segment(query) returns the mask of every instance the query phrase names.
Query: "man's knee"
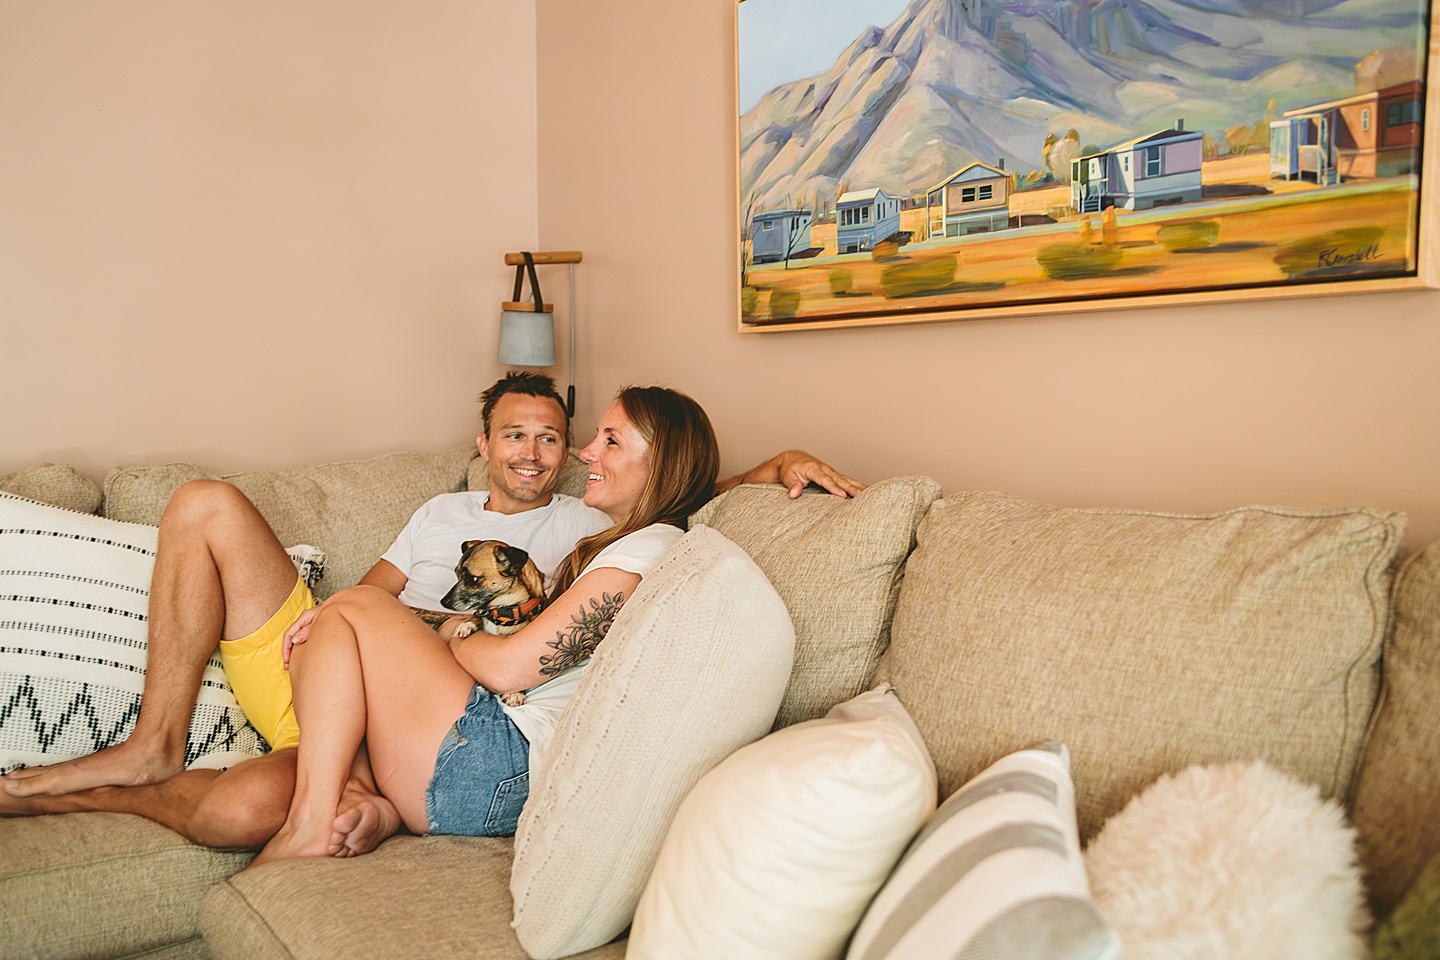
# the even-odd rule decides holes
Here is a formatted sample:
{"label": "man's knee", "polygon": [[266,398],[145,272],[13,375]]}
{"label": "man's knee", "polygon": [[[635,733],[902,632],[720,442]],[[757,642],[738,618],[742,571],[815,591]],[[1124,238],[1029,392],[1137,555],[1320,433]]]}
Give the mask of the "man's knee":
{"label": "man's knee", "polygon": [[285,824],[295,784],[295,750],[291,747],[245,762],[232,768],[215,781],[196,806],[191,818],[189,836],[206,846],[245,848],[261,847]]}
{"label": "man's knee", "polygon": [[161,523],[207,523],[242,512],[252,511],[253,507],[245,496],[232,484],[220,480],[198,479],[187,482],[177,489],[166,506]]}

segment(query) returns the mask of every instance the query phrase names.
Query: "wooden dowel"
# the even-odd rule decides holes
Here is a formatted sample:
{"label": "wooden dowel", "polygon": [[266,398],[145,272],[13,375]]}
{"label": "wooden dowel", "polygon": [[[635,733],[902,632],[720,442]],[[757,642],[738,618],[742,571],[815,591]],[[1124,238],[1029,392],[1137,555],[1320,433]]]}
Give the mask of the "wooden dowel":
{"label": "wooden dowel", "polygon": [[[582,261],[582,253],[578,251],[562,251],[560,252],[531,252],[533,262],[537,264],[547,264],[578,263]],[[523,253],[506,253],[504,259],[506,266],[516,266],[523,265],[525,261]]]}

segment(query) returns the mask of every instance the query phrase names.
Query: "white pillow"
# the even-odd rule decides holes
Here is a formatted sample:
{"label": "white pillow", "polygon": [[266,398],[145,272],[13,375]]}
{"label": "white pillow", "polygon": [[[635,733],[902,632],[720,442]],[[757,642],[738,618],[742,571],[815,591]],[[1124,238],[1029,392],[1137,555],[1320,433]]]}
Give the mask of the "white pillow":
{"label": "white pillow", "polygon": [[[144,682],[148,635],[147,604],[158,529],[64,510],[0,492],[0,772],[77,758],[126,739],[134,727]],[[184,756],[188,767],[225,768],[264,751],[264,743],[247,721],[225,679],[216,656],[206,666]]]}
{"label": "white pillow", "polygon": [[1097,905],[1125,943],[1128,956],[1197,960],[1356,960],[1368,956],[1366,932],[1370,919],[1355,850],[1356,835],[1336,802],[1322,800],[1316,786],[1302,784],[1262,762],[1193,767],[1155,782],[1106,823],[1085,854]]}
{"label": "white pillow", "polygon": [[913,843],[859,925],[846,957],[850,960],[946,960],[956,957],[1010,957],[1034,960],[1099,960],[1116,956],[1120,947],[1091,900],[1079,845],[1068,753],[1061,744],[1045,744],[1004,757],[951,795]]}
{"label": "white pillow", "polygon": [[735,753],[703,778],[681,805],[640,903],[626,953],[630,960],[732,960],[815,960],[838,957],[857,920],[907,844],[936,806],[937,774],[918,731],[889,687],[882,687],[835,706],[825,717],[788,727]]}
{"label": "white pillow", "polygon": [[622,608],[561,718],[555,737],[531,779],[531,793],[519,820],[510,888],[516,909],[512,925],[525,951],[537,959],[564,956],[605,944],[620,934],[630,922],[670,821],[684,796],[706,772],[739,747],[769,731],[788,683],[795,638],[784,604],[746,552],[712,529],[698,525],[677,542]]}

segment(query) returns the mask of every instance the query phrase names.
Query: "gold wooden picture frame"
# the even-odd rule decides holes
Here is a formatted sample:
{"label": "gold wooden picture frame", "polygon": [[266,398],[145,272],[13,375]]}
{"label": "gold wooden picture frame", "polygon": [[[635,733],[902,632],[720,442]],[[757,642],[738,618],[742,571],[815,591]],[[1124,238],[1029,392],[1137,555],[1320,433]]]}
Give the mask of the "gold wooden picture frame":
{"label": "gold wooden picture frame", "polygon": [[760,332],[1440,287],[1437,94],[1429,83],[1437,66],[1436,12],[1422,0],[891,0],[737,0],[736,27],[741,331]]}

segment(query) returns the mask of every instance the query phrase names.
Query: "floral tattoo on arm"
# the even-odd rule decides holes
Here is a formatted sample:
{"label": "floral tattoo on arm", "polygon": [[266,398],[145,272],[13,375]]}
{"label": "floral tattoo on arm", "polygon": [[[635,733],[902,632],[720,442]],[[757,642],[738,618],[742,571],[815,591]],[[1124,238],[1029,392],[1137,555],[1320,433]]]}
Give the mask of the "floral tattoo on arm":
{"label": "floral tattoo on arm", "polygon": [[556,639],[547,643],[555,652],[540,657],[540,675],[548,677],[555,676],[588,660],[606,635],[625,599],[623,593],[602,593],[600,599],[590,599],[590,609],[582,608],[573,615],[571,625],[557,634]]}

